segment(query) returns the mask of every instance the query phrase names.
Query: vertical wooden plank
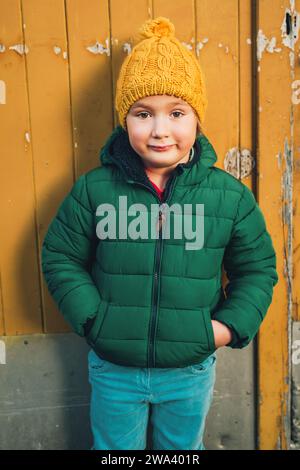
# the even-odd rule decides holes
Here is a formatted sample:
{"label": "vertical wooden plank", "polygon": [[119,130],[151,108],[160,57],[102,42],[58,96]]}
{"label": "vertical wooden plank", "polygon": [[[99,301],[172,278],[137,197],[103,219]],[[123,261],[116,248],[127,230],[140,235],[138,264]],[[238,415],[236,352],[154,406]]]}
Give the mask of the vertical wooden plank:
{"label": "vertical wooden plank", "polygon": [[76,178],[90,169],[99,165],[99,150],[108,134],[113,130],[113,114],[111,64],[111,47],[108,0],[90,0],[87,4],[86,0],[66,0],[68,42],[69,46],[69,59],[71,87],[72,118],[75,159],[75,172]]}
{"label": "vertical wooden plank", "polygon": [[[132,49],[141,39],[138,33],[138,31],[142,24],[148,19],[152,17],[152,0],[110,0],[110,12],[112,43],[112,73],[113,99],[114,101],[116,87],[116,83],[121,65],[128,54]],[[116,110],[114,108],[114,125],[119,124]]]}
{"label": "vertical wooden plank", "polygon": [[[229,0],[221,3],[217,0],[196,0],[196,52],[205,75],[208,100],[208,105],[203,130],[211,142],[218,156],[216,166],[225,170],[224,161],[226,156],[230,149],[239,148],[240,142],[240,86],[239,43],[239,5],[238,0]],[[228,280],[223,268],[222,275],[222,284],[224,288]]]}
{"label": "vertical wooden plank", "polygon": [[[295,46],[295,62],[294,75],[292,78],[292,101],[294,114],[293,118],[294,126],[294,185],[293,194],[294,220],[293,227],[294,231],[293,266],[293,272],[294,276],[293,283],[293,319],[296,321],[300,321],[300,205],[298,199],[300,192],[300,41],[299,39],[300,31],[298,31],[298,40]],[[300,15],[300,0],[296,0],[295,5],[295,9]]]}
{"label": "vertical wooden plank", "polygon": [[239,33],[238,0],[229,0],[222,2],[215,0],[196,0],[196,24],[197,30],[196,51],[198,55],[206,77],[208,100],[208,106],[204,126],[204,132],[213,144],[219,158],[217,163],[217,167],[224,168],[223,161],[228,150],[239,145],[239,63],[238,59],[239,47]]}
{"label": "vertical wooden plank", "polygon": [[272,304],[260,330],[259,339],[259,363],[258,376],[260,393],[259,402],[259,449],[286,449],[289,445],[290,409],[289,398],[290,388],[289,347],[288,349],[290,323],[292,311],[292,224],[293,202],[292,198],[293,184],[292,175],[293,161],[293,124],[290,120],[292,108],[291,99],[291,49],[284,44],[281,27],[285,28],[286,9],[290,9],[290,2],[286,0],[265,0],[257,2],[257,20],[258,94],[257,110],[258,132],[258,189],[259,203],[266,217],[267,227],[271,233],[277,257],[277,266],[279,281],[275,289]]}
{"label": "vertical wooden plank", "polygon": [[[27,71],[31,129],[31,140],[30,144],[33,154],[38,226],[39,256],[42,242],[49,224],[62,200],[70,189],[74,181],[72,137],[70,107],[69,78],[69,70],[65,21],[64,0],[22,0],[25,38],[29,51],[26,57],[27,61]],[[57,332],[69,330],[48,291],[45,283],[42,278],[42,294],[44,302],[44,332]]]}
{"label": "vertical wooden plank", "polygon": [[40,332],[42,330],[36,236],[35,207],[35,200],[33,184],[32,159],[32,150],[30,140],[30,123],[28,111],[28,97],[26,87],[25,51],[23,34],[22,30],[23,26],[20,2],[16,0],[7,1],[1,0],[0,5],[0,41],[1,45],[0,62],[0,79],[2,83],[2,95],[0,109],[1,135],[0,184],[1,191],[0,204],[0,211],[1,281],[2,297],[6,329],[3,333],[10,335]]}
{"label": "vertical wooden plank", "polygon": [[153,17],[162,16],[169,18],[175,27],[175,36],[189,49],[195,51],[195,17],[194,0],[178,0],[175,2],[171,0],[153,0]]}

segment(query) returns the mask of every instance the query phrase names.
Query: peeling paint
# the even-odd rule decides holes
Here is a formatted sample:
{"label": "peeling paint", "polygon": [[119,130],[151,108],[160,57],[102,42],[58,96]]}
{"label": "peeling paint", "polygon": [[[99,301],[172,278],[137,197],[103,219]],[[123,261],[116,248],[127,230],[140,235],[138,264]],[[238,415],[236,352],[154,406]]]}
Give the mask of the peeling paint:
{"label": "peeling paint", "polygon": [[293,177],[292,152],[292,148],[289,147],[288,139],[286,137],[284,147],[284,152],[285,170],[282,176],[282,187],[283,209],[284,207],[283,214],[283,219],[284,223],[288,225],[291,229],[292,223],[292,193]]}
{"label": "peeling paint", "polygon": [[291,2],[291,9],[286,8],[284,16],[281,27],[282,44],[294,51],[294,45],[297,41],[299,36],[300,22],[300,15],[295,9],[294,2]]}
{"label": "peeling paint", "polygon": [[109,57],[110,55],[109,41],[108,38],[105,41],[106,45],[106,49],[102,44],[97,41],[96,42],[94,45],[86,47],[87,50],[92,53],[96,55],[97,54],[104,54],[106,53]]}
{"label": "peeling paint", "polygon": [[62,50],[59,46],[54,46],[53,49],[55,54],[58,55],[62,53],[63,58],[63,59],[67,59],[68,56],[66,51],[61,52],[63,51]]}
{"label": "peeling paint", "polygon": [[1,44],[0,45],[0,53],[4,53],[6,49],[5,46],[6,45]]}
{"label": "peeling paint", "polygon": [[247,38],[247,39],[246,41],[249,46],[250,44],[251,46],[252,42],[251,38]]}
{"label": "peeling paint", "polygon": [[123,50],[125,53],[126,51],[128,55],[130,54],[132,49],[132,45],[129,43],[124,43],[123,46]]}
{"label": "peeling paint", "polygon": [[260,61],[262,57],[262,55],[265,50],[270,53],[274,53],[275,52],[279,53],[282,49],[276,47],[276,38],[272,37],[270,40],[266,37],[261,29],[259,29],[257,36],[257,60]]}
{"label": "peeling paint", "polygon": [[24,44],[17,44],[9,47],[10,50],[14,50],[16,52],[20,55],[23,55],[28,53],[29,52],[29,48]]}
{"label": "peeling paint", "polygon": [[293,70],[295,66],[295,55],[293,51],[292,50],[289,54],[290,64],[291,69]]}
{"label": "peeling paint", "polygon": [[29,144],[30,140],[30,134],[31,133],[27,132],[25,134],[25,139]]}
{"label": "peeling paint", "polygon": [[183,45],[189,50],[193,50],[193,46],[192,45],[188,43],[182,42],[182,46]]}
{"label": "peeling paint", "polygon": [[[221,43],[219,43],[218,46],[219,48],[223,48],[224,47],[226,55],[227,54],[228,54],[230,50],[229,47],[230,46],[226,46]],[[235,59],[235,56],[234,57]]]}
{"label": "peeling paint", "polygon": [[[287,307],[288,341],[289,356],[291,352],[292,328],[293,302],[293,144],[293,124],[293,107],[291,107],[291,145],[289,145],[288,137],[285,139],[283,156],[284,158],[284,171],[281,178],[281,195],[282,199],[281,204],[281,212],[283,231],[283,250],[284,276],[287,286]],[[284,400],[286,404],[285,410],[282,410],[282,417],[284,417],[284,423],[285,435],[288,442],[288,448],[290,445],[290,439],[291,415],[291,398],[292,384],[289,380],[287,397]],[[290,378],[291,376],[291,370],[290,359],[288,362],[288,372]]]}
{"label": "peeling paint", "polygon": [[4,105],[5,103],[6,105],[6,85],[4,81],[2,80],[0,80],[0,104]]}
{"label": "peeling paint", "polygon": [[234,147],[229,150],[226,155],[224,161],[224,169],[229,173],[234,176],[238,179],[242,179],[250,175],[255,165],[255,161],[252,155],[250,150],[246,149],[239,150],[238,148]]}
{"label": "peeling paint", "polygon": [[278,169],[281,169],[282,159],[282,155],[280,151],[275,157],[276,159],[277,157]]}
{"label": "peeling paint", "polygon": [[300,80],[295,80],[291,85],[292,89],[295,90],[292,94],[292,102],[295,106],[296,105],[300,104]]}
{"label": "peeling paint", "polygon": [[198,57],[200,53],[200,52],[203,48],[204,46],[209,40],[208,38],[204,38],[201,42],[200,40],[196,45],[196,53]]}

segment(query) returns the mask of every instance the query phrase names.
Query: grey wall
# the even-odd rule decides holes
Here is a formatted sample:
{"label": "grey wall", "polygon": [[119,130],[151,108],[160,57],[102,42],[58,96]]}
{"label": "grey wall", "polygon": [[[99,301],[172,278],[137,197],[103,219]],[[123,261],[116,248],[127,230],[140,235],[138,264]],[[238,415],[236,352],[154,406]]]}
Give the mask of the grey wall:
{"label": "grey wall", "polygon": [[[13,450],[74,449],[89,449],[93,443],[89,425],[89,409],[90,389],[87,370],[87,354],[90,348],[83,339],[74,334],[65,334],[0,337],[0,449]],[[229,348],[221,348],[217,353],[217,378],[214,394],[214,399],[208,416],[205,437],[205,445],[207,449],[255,449],[255,400],[253,372],[253,347],[249,346],[242,350],[233,350]],[[151,445],[151,424],[148,430],[148,450]]]}

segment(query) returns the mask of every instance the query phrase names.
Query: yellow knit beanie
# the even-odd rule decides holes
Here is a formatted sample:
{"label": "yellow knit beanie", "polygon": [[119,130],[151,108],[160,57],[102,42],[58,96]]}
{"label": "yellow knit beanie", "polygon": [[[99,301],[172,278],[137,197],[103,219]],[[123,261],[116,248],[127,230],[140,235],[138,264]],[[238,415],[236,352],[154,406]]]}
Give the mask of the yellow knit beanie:
{"label": "yellow knit beanie", "polygon": [[116,88],[115,106],[119,116],[120,125],[126,130],[126,116],[133,103],[143,97],[155,95],[172,95],[181,98],[194,108],[201,124],[203,123],[207,104],[206,90],[203,72],[194,54],[181,44],[175,36],[175,28],[168,18],[161,17],[146,21],[139,31],[144,39],[135,46],[122,64]]}

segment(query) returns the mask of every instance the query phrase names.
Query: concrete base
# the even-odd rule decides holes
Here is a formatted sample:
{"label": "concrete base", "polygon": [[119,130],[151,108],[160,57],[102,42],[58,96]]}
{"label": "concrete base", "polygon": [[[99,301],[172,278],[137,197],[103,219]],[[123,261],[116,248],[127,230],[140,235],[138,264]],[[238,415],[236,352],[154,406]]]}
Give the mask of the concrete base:
{"label": "concrete base", "polygon": [[[38,335],[0,337],[0,374],[1,378],[0,405],[0,450],[56,450],[70,449],[75,450],[90,449],[92,445],[92,437],[89,425],[90,386],[88,382],[87,357],[89,347],[82,338],[72,333],[66,334]],[[214,395],[214,400],[208,416],[205,437],[205,445],[207,449],[255,449],[255,417],[252,346],[242,350],[233,350],[229,348],[222,348],[217,353],[217,378]],[[148,428],[147,450],[151,448],[151,424]]]}

